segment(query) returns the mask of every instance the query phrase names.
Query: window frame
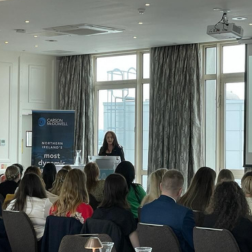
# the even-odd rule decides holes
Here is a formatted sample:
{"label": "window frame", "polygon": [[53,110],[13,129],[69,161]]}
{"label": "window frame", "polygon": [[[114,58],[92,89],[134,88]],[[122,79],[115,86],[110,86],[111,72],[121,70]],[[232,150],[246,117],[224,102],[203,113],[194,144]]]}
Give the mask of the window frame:
{"label": "window frame", "polygon": [[[225,84],[228,83],[245,82],[245,76],[244,72],[236,73],[223,73],[223,47],[230,46],[239,45],[239,42],[229,41],[227,42],[219,42],[205,43],[201,44],[202,64],[202,76],[201,80],[203,87],[203,101],[204,99],[203,107],[203,111],[205,111],[205,103],[206,99],[205,94],[205,80],[216,80],[216,135],[216,149],[215,170],[217,174],[221,171],[220,170],[225,168],[225,124]],[[216,74],[206,74],[206,48],[216,47]],[[229,170],[233,172],[235,179],[241,179],[244,173],[244,170],[233,169]],[[205,132],[206,126],[205,122],[206,116],[203,112],[204,132],[205,137],[206,136]],[[204,137],[204,155],[206,158],[206,138]],[[205,166],[206,164],[206,159],[205,160]]]}
{"label": "window frame", "polygon": [[[143,84],[150,84],[150,78],[143,78],[143,55],[146,53],[150,53],[150,49],[144,49],[140,50],[124,51],[114,53],[110,53],[96,54],[92,55],[93,66],[94,86],[94,149],[94,153],[98,153],[97,145],[98,141],[98,120],[99,98],[99,90],[115,89],[130,88],[135,88],[135,139],[134,143],[135,147],[135,170],[136,176],[135,181],[138,183],[142,183],[142,176],[147,174],[147,170],[143,170],[142,164],[143,148]],[[124,80],[102,81],[97,81],[97,59],[101,57],[109,57],[120,56],[131,55],[136,53],[136,67],[137,75],[135,80]]]}

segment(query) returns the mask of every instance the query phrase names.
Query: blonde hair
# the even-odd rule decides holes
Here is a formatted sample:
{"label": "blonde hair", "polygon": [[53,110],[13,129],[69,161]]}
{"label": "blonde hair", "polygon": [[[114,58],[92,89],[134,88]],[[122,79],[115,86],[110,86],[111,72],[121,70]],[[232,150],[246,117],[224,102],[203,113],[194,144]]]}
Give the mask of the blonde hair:
{"label": "blonde hair", "polygon": [[156,199],[161,195],[160,185],[163,175],[169,170],[166,168],[160,168],[150,174],[149,177],[148,193],[147,194],[143,199],[141,203],[141,206],[151,202]]}
{"label": "blonde hair", "polygon": [[56,207],[55,212],[54,210],[53,215],[58,216],[65,216],[69,213],[71,214],[69,215],[74,215],[79,204],[83,203],[83,202],[88,204],[89,203],[89,199],[86,187],[86,177],[85,173],[78,169],[71,169],[67,174],[64,181],[60,192],[59,199],[59,200],[54,203],[53,207]]}
{"label": "blonde hair", "polygon": [[217,180],[217,184],[218,184],[224,181],[234,181],[234,177],[233,173],[229,170],[227,169],[223,169],[219,172]]}
{"label": "blonde hair", "polygon": [[63,169],[61,169],[56,175],[55,181],[53,183],[52,189],[49,191],[52,193],[59,196],[63,183],[68,172],[67,170]]}
{"label": "blonde hair", "polygon": [[252,197],[252,176],[249,176],[245,178],[242,182],[242,184],[241,182],[243,192],[247,195],[251,195],[249,196]]}
{"label": "blonde hair", "polygon": [[5,172],[6,179],[10,181],[15,181],[18,177],[19,179],[20,172],[19,168],[17,166],[13,165],[12,165],[8,167],[7,168]]}

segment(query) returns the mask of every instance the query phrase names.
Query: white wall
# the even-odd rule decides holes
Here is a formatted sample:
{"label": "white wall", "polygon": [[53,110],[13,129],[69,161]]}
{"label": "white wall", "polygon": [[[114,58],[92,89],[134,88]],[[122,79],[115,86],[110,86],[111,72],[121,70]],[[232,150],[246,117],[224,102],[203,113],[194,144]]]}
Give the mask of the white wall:
{"label": "white wall", "polygon": [[[22,163],[22,144],[25,144],[25,138],[22,142],[22,117],[25,115],[31,114],[32,109],[56,109],[56,78],[55,73],[56,57],[14,52],[8,52],[0,51],[0,168],[6,167],[11,164],[17,162]],[[5,144],[1,142],[1,140],[5,140]]]}

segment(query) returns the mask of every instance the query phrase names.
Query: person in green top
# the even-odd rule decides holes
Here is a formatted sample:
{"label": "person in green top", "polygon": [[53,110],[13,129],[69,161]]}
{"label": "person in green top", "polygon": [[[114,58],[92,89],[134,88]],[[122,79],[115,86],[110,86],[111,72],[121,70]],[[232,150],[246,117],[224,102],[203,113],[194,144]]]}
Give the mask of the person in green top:
{"label": "person in green top", "polygon": [[128,161],[122,161],[117,167],[115,171],[115,172],[124,176],[126,180],[128,186],[129,192],[127,196],[127,200],[130,206],[132,214],[133,214],[135,219],[137,220],[138,218],[138,208],[140,207],[142,199],[145,197],[146,193],[140,184],[133,183],[133,182],[135,178],[135,171],[134,167],[132,163]]}

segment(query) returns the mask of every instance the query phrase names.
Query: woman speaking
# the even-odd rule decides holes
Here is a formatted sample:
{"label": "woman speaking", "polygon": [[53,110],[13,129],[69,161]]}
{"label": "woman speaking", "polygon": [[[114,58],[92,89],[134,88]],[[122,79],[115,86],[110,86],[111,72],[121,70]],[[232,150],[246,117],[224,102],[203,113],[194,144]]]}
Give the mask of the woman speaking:
{"label": "woman speaking", "polygon": [[121,161],[125,161],[123,149],[123,147],[118,144],[117,138],[114,132],[110,131],[107,131],[105,135],[102,147],[101,147],[98,155],[101,156],[120,156],[121,160]]}

